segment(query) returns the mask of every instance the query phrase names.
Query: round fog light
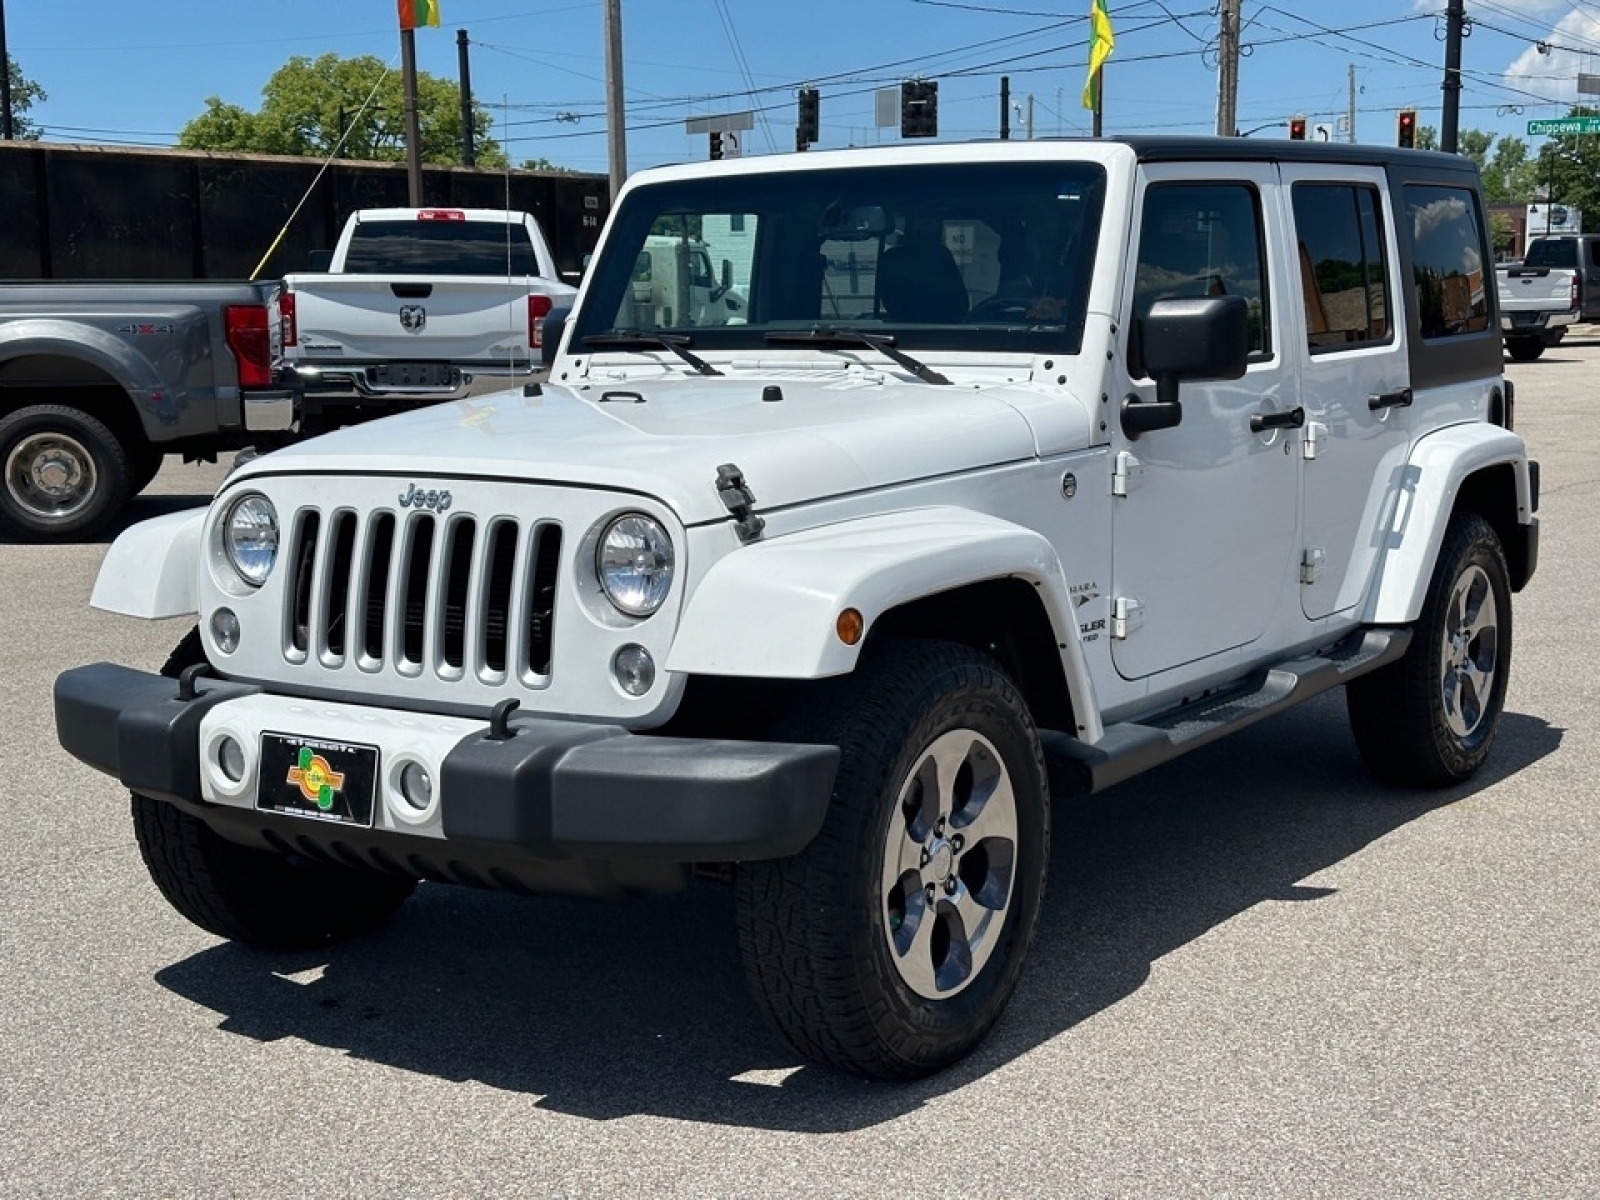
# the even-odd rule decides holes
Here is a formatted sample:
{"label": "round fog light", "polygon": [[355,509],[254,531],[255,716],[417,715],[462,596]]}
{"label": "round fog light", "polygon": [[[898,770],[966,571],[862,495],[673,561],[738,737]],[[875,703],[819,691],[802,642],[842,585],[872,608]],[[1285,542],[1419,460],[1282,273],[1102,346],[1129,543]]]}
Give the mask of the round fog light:
{"label": "round fog light", "polygon": [[617,651],[612,662],[613,675],[621,689],[630,696],[642,696],[650,690],[655,680],[656,670],[651,654],[645,647],[635,644],[626,644]]}
{"label": "round fog light", "polygon": [[239,621],[235,613],[228,608],[220,608],[213,613],[210,623],[211,631],[218,648],[223,653],[232,654],[239,646],[241,633]]}
{"label": "round fog light", "polygon": [[420,763],[413,761],[405,764],[400,773],[399,780],[399,789],[402,799],[417,812],[425,812],[431,806],[433,799],[433,785],[429,773]]}
{"label": "round fog light", "polygon": [[233,736],[223,736],[217,744],[217,764],[223,775],[232,783],[237,784],[243,780],[246,768],[243,746]]}

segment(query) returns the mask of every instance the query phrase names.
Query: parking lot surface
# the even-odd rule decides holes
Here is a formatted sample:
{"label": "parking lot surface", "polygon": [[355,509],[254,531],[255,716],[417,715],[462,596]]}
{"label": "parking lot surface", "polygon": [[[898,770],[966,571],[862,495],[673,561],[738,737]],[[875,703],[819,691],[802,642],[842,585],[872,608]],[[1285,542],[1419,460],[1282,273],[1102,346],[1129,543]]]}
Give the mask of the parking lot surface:
{"label": "parking lot surface", "polygon": [[[318,955],[260,955],[190,927],[161,900],[138,858],[123,792],[58,749],[49,692],[61,669],[100,658],[155,669],[187,623],[139,623],[92,611],[86,601],[105,545],[0,548],[0,1196],[600,1196],[1591,1197],[1600,1193],[1600,453],[1600,329],[1586,326],[1537,362],[1507,367],[1517,386],[1517,424],[1544,469],[1540,572],[1515,604],[1515,648],[1506,718],[1490,766],[1466,787],[1435,794],[1382,789],[1362,775],[1337,693],[1091,799],[1058,803],[1044,925],[1021,988],[991,1039],[956,1069],[912,1086],[865,1083],[800,1063],[764,1028],[742,985],[728,891],[710,881],[674,898],[616,904],[521,898],[427,885],[381,933]],[[223,470],[170,463],[129,520],[204,502]]]}

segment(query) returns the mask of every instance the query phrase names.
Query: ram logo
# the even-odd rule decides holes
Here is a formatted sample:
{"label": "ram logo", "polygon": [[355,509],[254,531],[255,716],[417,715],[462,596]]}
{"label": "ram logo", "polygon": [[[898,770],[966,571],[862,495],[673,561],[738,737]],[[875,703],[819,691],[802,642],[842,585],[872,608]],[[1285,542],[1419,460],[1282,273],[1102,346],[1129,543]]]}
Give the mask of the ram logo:
{"label": "ram logo", "polygon": [[426,309],[420,305],[406,305],[401,307],[398,314],[401,327],[411,333],[421,333],[426,326]]}

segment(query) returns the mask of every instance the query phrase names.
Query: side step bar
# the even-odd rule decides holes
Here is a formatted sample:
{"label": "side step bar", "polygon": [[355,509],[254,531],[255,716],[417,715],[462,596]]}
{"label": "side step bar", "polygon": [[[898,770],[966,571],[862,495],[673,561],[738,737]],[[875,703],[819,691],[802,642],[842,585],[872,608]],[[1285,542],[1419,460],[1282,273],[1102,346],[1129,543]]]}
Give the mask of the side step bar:
{"label": "side step bar", "polygon": [[1205,696],[1143,721],[1109,725],[1099,743],[1087,744],[1059,731],[1040,730],[1041,741],[1053,778],[1079,792],[1095,793],[1229,734],[1397,660],[1405,653],[1413,634],[1409,628],[1362,630],[1321,655],[1284,662],[1235,685]]}

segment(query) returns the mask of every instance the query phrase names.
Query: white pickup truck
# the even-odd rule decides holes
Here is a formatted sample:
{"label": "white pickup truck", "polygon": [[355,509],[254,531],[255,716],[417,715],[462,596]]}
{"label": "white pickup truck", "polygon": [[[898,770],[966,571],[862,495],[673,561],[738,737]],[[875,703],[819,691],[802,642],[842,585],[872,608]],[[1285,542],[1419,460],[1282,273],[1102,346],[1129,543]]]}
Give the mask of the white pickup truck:
{"label": "white pickup truck", "polygon": [[1565,335],[1569,326],[1581,320],[1581,285],[1576,269],[1521,263],[1497,265],[1496,274],[1500,319],[1506,351],[1516,361],[1531,361],[1541,356],[1546,347],[1558,344]]}
{"label": "white pickup truck", "polygon": [[359,210],[351,215],[326,265],[326,273],[292,274],[284,278],[273,302],[281,339],[277,368],[279,379],[303,392],[302,428],[329,428],[407,408],[506,388],[538,373],[542,324],[554,307],[568,306],[577,290],[560,281],[548,243],[532,214],[509,210],[436,208]]}

